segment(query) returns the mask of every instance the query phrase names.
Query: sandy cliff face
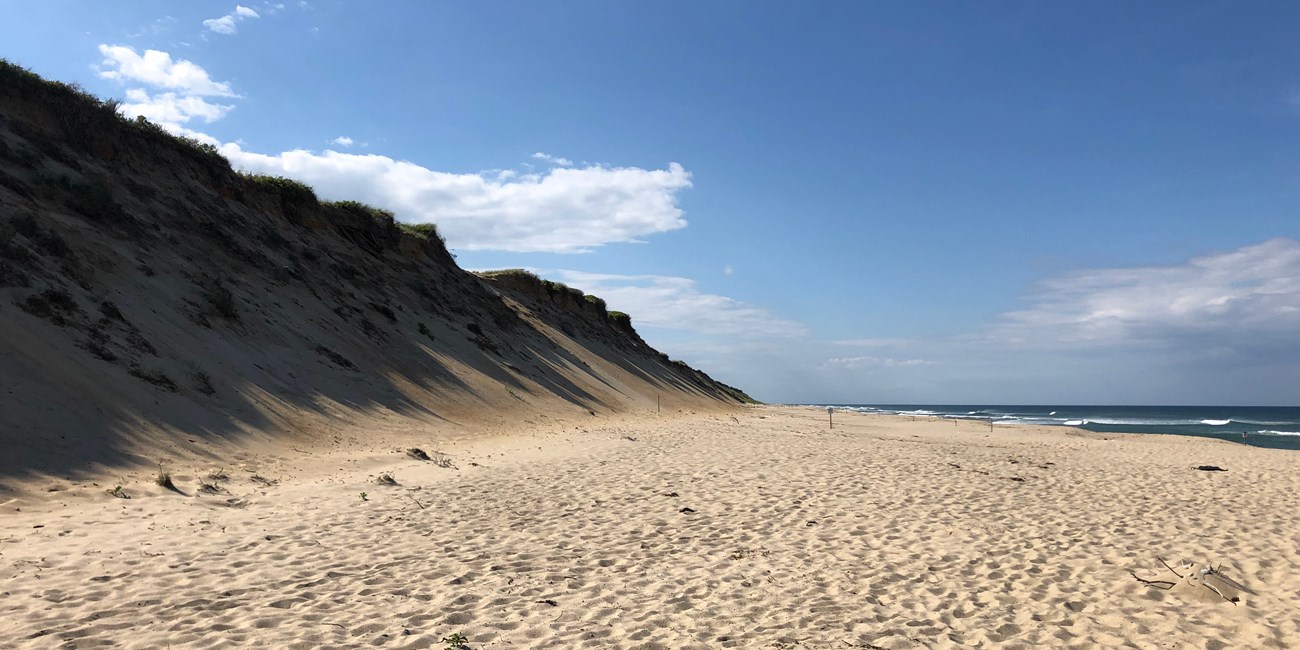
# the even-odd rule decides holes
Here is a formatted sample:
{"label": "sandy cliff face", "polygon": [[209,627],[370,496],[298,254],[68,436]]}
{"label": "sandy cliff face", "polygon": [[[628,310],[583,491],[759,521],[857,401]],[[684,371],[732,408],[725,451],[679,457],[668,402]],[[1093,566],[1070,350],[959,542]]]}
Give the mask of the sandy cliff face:
{"label": "sandy cliff face", "polygon": [[172,138],[151,125],[125,121],[98,100],[0,64],[0,447],[0,481],[30,472],[75,473],[101,466],[153,462],[162,454],[213,455],[213,446],[292,436],[305,447],[328,443],[371,417],[409,421],[411,426],[468,426],[540,414],[572,416],[654,409],[657,396],[665,408],[703,408],[740,403],[746,396],[656,352],[637,336],[626,316],[608,313],[601,302],[523,274],[474,275],[459,268],[435,232],[410,232],[381,211],[352,203],[322,203],[308,188],[280,179],[242,177],[212,149]]}

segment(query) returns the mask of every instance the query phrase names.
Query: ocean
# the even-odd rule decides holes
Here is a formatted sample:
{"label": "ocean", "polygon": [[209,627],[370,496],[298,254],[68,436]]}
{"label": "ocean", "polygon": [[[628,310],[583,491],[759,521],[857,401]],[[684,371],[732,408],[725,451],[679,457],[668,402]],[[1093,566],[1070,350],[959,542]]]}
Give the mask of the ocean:
{"label": "ocean", "polygon": [[1261,447],[1285,449],[1300,449],[1300,407],[1108,406],[989,405],[820,404],[821,407],[833,406],[840,409],[872,413],[908,415],[988,421],[996,425],[1025,424],[1075,427],[1096,432],[1191,435],[1216,438]]}

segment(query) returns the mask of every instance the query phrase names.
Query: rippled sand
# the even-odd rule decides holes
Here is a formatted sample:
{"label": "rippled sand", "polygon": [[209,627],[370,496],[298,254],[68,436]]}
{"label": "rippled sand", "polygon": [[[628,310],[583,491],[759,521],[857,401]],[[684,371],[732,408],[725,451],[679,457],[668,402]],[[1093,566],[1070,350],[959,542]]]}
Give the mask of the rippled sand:
{"label": "rippled sand", "polygon": [[[982,424],[843,414],[828,432],[824,413],[799,408],[755,408],[729,414],[690,414],[542,427],[447,448],[454,469],[392,455],[306,464],[250,460],[228,468],[217,495],[195,491],[203,471],[174,475],[185,497],[145,483],[123,486],[132,499],[117,499],[90,485],[4,506],[0,527],[0,635],[7,647],[78,648],[336,647],[443,648],[445,637],[463,633],[470,648],[1043,648],[1300,648],[1300,538],[1297,453],[1255,449],[1212,440],[1157,436],[1079,436],[1066,429],[989,429]],[[1157,559],[1221,563],[1223,574],[1254,591],[1233,604],[1202,589],[1159,590],[1134,579],[1174,579]],[[1227,472],[1197,471],[1202,463],[1225,467]],[[398,486],[376,483],[386,472]]]}

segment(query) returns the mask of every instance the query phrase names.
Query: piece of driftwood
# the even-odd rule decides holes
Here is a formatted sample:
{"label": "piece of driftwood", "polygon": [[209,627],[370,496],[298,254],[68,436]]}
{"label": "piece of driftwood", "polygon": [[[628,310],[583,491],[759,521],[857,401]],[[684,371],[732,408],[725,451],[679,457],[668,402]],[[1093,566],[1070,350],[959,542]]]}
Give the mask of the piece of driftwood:
{"label": "piece of driftwood", "polygon": [[1187,563],[1183,565],[1181,572],[1172,566],[1161,557],[1157,557],[1161,564],[1178,578],[1178,581],[1144,579],[1130,569],[1130,575],[1143,584],[1164,590],[1171,590],[1181,585],[1194,589],[1205,589],[1213,593],[1223,600],[1236,604],[1240,601],[1239,593],[1255,595],[1253,591],[1222,574],[1222,564],[1218,565]]}

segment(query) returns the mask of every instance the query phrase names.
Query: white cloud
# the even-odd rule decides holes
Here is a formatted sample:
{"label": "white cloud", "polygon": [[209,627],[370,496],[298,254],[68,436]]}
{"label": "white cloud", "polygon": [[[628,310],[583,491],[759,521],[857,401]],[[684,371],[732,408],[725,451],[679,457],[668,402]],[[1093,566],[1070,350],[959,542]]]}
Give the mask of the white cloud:
{"label": "white cloud", "polygon": [[197,96],[182,96],[172,92],[150,95],[145,89],[131,89],[126,92],[126,100],[119,108],[120,112],[129,117],[142,116],[151,121],[163,125],[178,125],[186,123],[195,118],[199,118],[208,123],[222,118],[235,107],[229,105],[215,104]]}
{"label": "white cloud", "polygon": [[[235,166],[246,170],[292,177],[315,186],[324,198],[362,200],[394,211],[401,220],[414,223],[436,223],[453,246],[468,250],[577,253],[615,242],[639,242],[641,237],[687,226],[677,202],[679,192],[691,186],[690,175],[680,164],[671,163],[663,170],[594,165],[581,168],[555,167],[543,173],[524,174],[500,170],[475,173],[440,172],[383,156],[298,150],[272,155],[251,152],[234,143],[222,143],[185,125],[196,118],[210,123],[227,115],[234,107],[205,100],[205,96],[236,97],[229,84],[213,81],[202,68],[186,60],[174,61],[167,52],[148,50],[141,56],[129,47],[101,45],[105,67],[100,74],[106,78],[140,83],[176,92],[151,93],[141,88],[129,88],[121,111],[128,116],[143,116],[175,133],[218,145]],[[332,142],[340,147],[356,144],[350,137],[340,136]]]}
{"label": "white cloud", "polygon": [[610,308],[632,314],[637,327],[649,327],[696,332],[708,336],[733,337],[775,337],[786,338],[804,336],[808,331],[802,324],[778,318],[763,309],[723,296],[699,292],[693,279],[655,275],[619,275],[590,273],[568,270],[555,272],[567,284],[605,299]]}
{"label": "white cloud", "polygon": [[300,150],[268,155],[246,151],[236,144],[225,144],[221,151],[238,167],[254,172],[287,176],[313,185],[324,198],[361,200],[394,211],[402,222],[436,224],[452,246],[468,250],[576,253],[614,242],[637,242],[641,237],[687,226],[677,202],[678,191],[691,187],[690,174],[680,164],[670,163],[667,169],[653,170],[631,167],[555,168],[543,174],[505,175],[497,173],[447,173],[379,155],[363,155],[326,151],[321,154]]}
{"label": "white cloud", "polygon": [[1089,345],[1164,340],[1174,337],[1202,336],[1237,337],[1245,333],[1279,333],[1300,331],[1300,243],[1290,239],[1278,238],[1256,245],[1196,258],[1175,266],[1084,270],[1041,283],[1030,309],[1004,314],[1004,323],[991,333],[994,337],[1016,342],[1054,341]]}
{"label": "white cloud", "polygon": [[142,56],[129,46],[100,44],[98,49],[104,57],[98,73],[100,77],[124,82],[135,82],[178,91],[187,95],[236,97],[228,83],[214,82],[203,68],[187,60],[173,61],[171,55],[166,52],[149,49]]}
{"label": "white cloud", "polygon": [[235,9],[229,14],[213,19],[205,19],[202,24],[208,29],[216,33],[228,35],[236,33],[237,29],[236,23],[240,22],[247,19],[255,19],[261,16],[253,9],[240,5],[236,5]]}
{"label": "white cloud", "polygon": [[734,268],[730,265],[725,265],[723,271],[724,275],[731,276],[734,272]]}
{"label": "white cloud", "polygon": [[203,25],[211,31],[222,34],[233,34],[237,31],[234,17],[230,15],[226,15],[219,18],[213,19],[207,19],[203,21]]}
{"label": "white cloud", "polygon": [[557,166],[568,167],[574,164],[572,160],[566,158],[554,156],[541,152],[536,152],[531,155],[531,158],[542,160]]}

